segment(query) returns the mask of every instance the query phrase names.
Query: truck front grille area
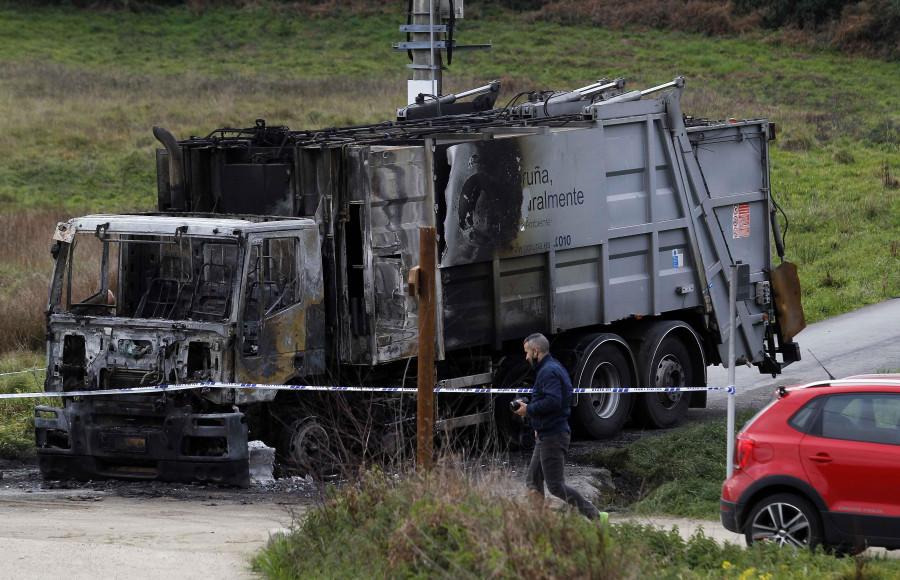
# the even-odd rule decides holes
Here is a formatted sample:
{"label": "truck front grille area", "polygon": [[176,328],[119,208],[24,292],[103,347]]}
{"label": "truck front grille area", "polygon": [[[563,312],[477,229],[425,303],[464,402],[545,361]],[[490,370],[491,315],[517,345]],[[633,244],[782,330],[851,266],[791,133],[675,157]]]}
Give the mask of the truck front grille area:
{"label": "truck front grille area", "polygon": [[249,483],[249,456],[247,444],[248,429],[242,413],[217,413],[201,414],[189,413],[190,407],[175,407],[155,401],[98,399],[72,402],[63,408],[43,407],[36,408],[35,429],[39,464],[44,477],[49,479],[72,478],[83,480],[108,478],[145,479],[178,482],[210,482],[246,487]]}
{"label": "truck front grille area", "polygon": [[100,372],[100,388],[105,390],[109,389],[134,388],[159,385],[162,382],[163,376],[157,372],[145,370],[134,370],[118,369],[114,370],[102,369]]}

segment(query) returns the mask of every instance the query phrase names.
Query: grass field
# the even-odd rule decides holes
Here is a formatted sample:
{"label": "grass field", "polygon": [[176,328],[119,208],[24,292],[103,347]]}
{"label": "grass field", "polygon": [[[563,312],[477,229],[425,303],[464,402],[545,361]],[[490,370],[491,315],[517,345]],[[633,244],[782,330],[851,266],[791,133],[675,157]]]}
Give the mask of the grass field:
{"label": "grass field", "polygon": [[[155,203],[154,124],[164,125],[180,139],[224,126],[250,126],[258,118],[297,129],[388,120],[405,97],[406,55],[390,51],[390,42],[401,40],[400,19],[377,14],[310,19],[261,3],[256,10],[212,9],[197,15],[187,9],[97,12],[60,7],[21,8],[4,2],[0,6],[0,75],[3,87],[0,98],[0,206],[8,235],[37,255],[45,255],[51,222],[80,212],[151,209]],[[457,92],[496,78],[504,82],[500,103],[521,90],[575,87],[601,77],[625,76],[632,87],[644,88],[684,75],[688,82],[682,105],[687,114],[712,118],[765,116],[779,124],[779,135],[772,152],[772,194],[788,215],[787,258],[798,263],[809,322],[900,295],[900,80],[895,63],[843,56],[788,44],[775,32],[723,38],[655,31],[607,31],[594,27],[518,21],[506,12],[484,10],[490,17],[463,20],[458,38],[466,43],[494,42],[494,51],[458,53],[444,83],[447,91]],[[9,295],[24,268],[0,256],[0,297]],[[44,259],[25,268],[42,287],[49,267]],[[19,219],[24,210],[41,210],[47,228],[36,232],[33,217]],[[20,341],[0,347],[33,346],[34,341]]]}

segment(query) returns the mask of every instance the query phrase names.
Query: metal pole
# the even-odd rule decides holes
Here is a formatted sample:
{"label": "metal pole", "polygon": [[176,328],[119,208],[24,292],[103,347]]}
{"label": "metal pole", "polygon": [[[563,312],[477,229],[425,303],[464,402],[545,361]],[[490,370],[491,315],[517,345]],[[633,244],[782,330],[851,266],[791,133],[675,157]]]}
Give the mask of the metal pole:
{"label": "metal pole", "polygon": [[[413,80],[426,81],[430,80],[436,97],[440,95],[442,90],[442,58],[441,51],[434,49],[435,36],[433,29],[428,33],[413,33],[413,40],[417,42],[429,42],[433,45],[428,49],[413,49],[413,63],[417,65],[427,65],[431,68],[422,69],[418,68],[413,69]],[[432,28],[435,23],[435,8],[433,0],[413,0],[413,24],[427,24]],[[427,12],[428,17],[424,18]]]}
{"label": "metal pole", "polygon": [[435,318],[436,248],[436,229],[433,225],[419,228],[420,238],[420,259],[418,279],[419,289],[418,320],[417,440],[417,465],[420,470],[431,470],[433,461],[434,421],[434,364]]}
{"label": "metal pole", "polygon": [[729,285],[729,327],[728,350],[728,381],[730,389],[727,401],[727,444],[726,473],[728,479],[733,475],[734,454],[735,390],[736,371],[735,356],[735,326],[737,291],[737,265],[732,264],[731,269],[731,275]]}
{"label": "metal pole", "polygon": [[[431,85],[435,87],[435,69],[434,71],[435,59],[434,34],[434,1],[430,0],[429,4],[430,46],[430,51],[431,81]],[[440,96],[440,90],[435,93],[436,98]]]}

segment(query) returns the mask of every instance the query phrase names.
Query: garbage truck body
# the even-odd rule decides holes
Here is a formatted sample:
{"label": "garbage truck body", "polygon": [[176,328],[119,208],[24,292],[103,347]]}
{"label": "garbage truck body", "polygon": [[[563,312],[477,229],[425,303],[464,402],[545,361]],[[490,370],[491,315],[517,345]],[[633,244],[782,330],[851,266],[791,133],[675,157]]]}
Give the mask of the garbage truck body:
{"label": "garbage truck body", "polygon": [[[689,406],[705,406],[706,392],[671,389],[706,386],[707,365],[749,364],[773,375],[800,356],[792,337],[804,327],[795,267],[788,263],[773,267],[773,238],[783,254],[770,192],[768,145],[775,128],[765,119],[716,122],[685,117],[680,108],[683,79],[654,98],[625,92],[621,81],[598,97],[420,119],[413,114],[379,125],[304,131],[265,125],[215,131],[207,136],[180,141],[157,127],[158,211],[153,214],[84,216],[60,225],[54,235],[55,268],[48,310],[46,391],[61,392],[206,382],[379,388],[414,386],[420,310],[407,291],[408,275],[419,262],[419,227],[437,227],[436,379],[441,387],[529,387],[521,340],[533,332],[544,332],[578,388],[653,388],[656,392],[603,392],[577,395],[571,423],[586,438],[614,436],[629,417],[647,426],[668,427],[683,418]],[[214,387],[171,392],[65,397],[58,407],[38,407],[35,425],[40,465],[45,477],[121,477],[247,484],[247,438],[264,440],[300,471],[324,470],[347,459],[350,449],[366,454],[399,451],[416,414],[409,394]],[[533,445],[532,431],[507,409],[512,395],[452,393],[437,396],[438,434],[487,425],[510,447]],[[735,360],[728,360],[729,284],[733,264],[743,265],[742,297],[737,303]]]}

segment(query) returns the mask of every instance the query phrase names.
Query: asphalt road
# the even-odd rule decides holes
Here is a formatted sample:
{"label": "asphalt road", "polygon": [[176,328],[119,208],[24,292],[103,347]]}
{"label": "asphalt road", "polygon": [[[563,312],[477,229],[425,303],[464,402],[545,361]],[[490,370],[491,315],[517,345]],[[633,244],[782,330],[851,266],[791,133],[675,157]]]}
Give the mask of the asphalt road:
{"label": "asphalt road", "polygon": [[[889,371],[900,372],[900,297],[863,308],[808,326],[794,339],[800,346],[802,360],[788,366],[775,379],[770,375],[763,375],[755,368],[737,367],[735,380],[737,408],[758,407],[773,399],[775,389],[780,386],[787,386],[828,379],[828,371],[836,378]],[[728,370],[723,367],[712,367],[708,373],[709,386],[726,386],[728,382]],[[727,395],[711,392],[707,408],[713,412],[727,408]]]}
{"label": "asphalt road", "polygon": [[[306,506],[316,503],[305,486],[282,483],[274,493],[259,486],[246,490],[196,488],[172,484],[134,485],[119,482],[66,488],[46,486],[33,466],[6,472],[0,486],[0,576],[12,578],[128,578],[249,578],[249,558],[263,547],[271,532],[286,529]],[[795,339],[801,346],[803,360],[790,366],[777,379],[743,367],[736,370],[736,408],[759,408],[772,399],[775,387],[829,378],[810,351],[837,377],[900,369],[900,299],[892,300],[809,326]],[[720,540],[741,543],[741,538],[722,529],[717,523],[646,517],[641,522],[666,527],[676,526],[687,537],[698,527]],[[690,410],[689,418],[724,417],[728,395],[711,393],[708,408]],[[589,493],[592,478],[586,466],[567,465],[567,480]],[[521,465],[527,458],[510,461],[509,493],[521,493]],[[709,371],[710,386],[727,386],[727,369],[716,368]],[[623,433],[620,443],[639,437],[641,433]]]}

